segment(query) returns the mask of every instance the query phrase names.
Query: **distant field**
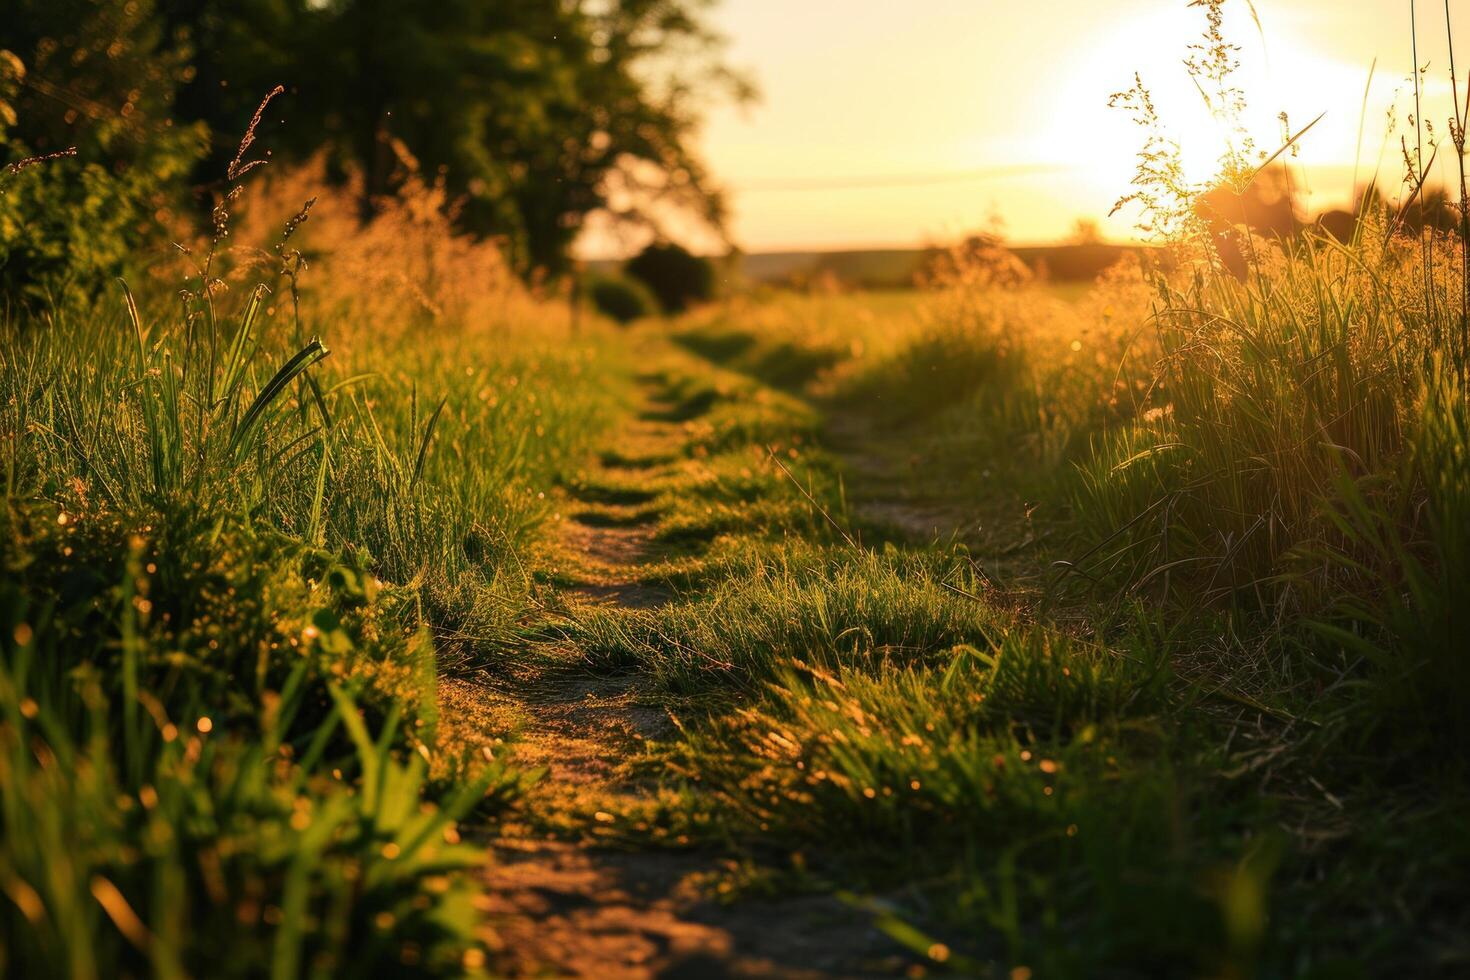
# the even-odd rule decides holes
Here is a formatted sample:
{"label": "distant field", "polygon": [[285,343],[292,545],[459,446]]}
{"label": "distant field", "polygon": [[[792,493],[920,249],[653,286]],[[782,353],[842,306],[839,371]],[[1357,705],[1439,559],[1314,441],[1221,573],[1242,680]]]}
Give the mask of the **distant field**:
{"label": "distant field", "polygon": [[[921,248],[821,251],[798,251],[744,254],[730,260],[736,278],[759,284],[808,283],[828,278],[838,285],[875,289],[910,288],[934,250]],[[1021,246],[1009,249],[1041,278],[1061,283],[1088,283],[1124,255],[1141,251],[1134,246],[1096,244],[1082,245]],[[608,273],[615,272],[621,263],[611,261],[589,262],[591,270]]]}

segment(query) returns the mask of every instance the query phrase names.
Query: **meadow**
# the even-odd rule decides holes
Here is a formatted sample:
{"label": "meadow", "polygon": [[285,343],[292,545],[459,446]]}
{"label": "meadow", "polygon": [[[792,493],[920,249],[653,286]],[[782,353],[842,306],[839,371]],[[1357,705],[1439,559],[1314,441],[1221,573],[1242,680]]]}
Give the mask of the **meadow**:
{"label": "meadow", "polygon": [[998,243],[958,247],[921,291],[731,293],[679,315],[614,324],[555,283],[517,277],[500,241],[461,235],[445,185],[416,171],[365,213],[362,187],[332,178],[328,161],[256,168],[251,124],[204,230],[183,227],[125,278],[15,303],[0,314],[0,439],[5,444],[0,603],[0,972],[13,976],[828,975],[1339,977],[1459,975],[1469,962],[1470,846],[1463,832],[1470,622],[1470,248],[1455,228],[1406,225],[1409,206],[1369,201],[1345,241],[1314,228],[1280,239],[1231,230],[1248,267],[1234,270],[1186,204],[1166,250],[1127,255],[1084,290],[1039,280]]}
{"label": "meadow", "polygon": [[[501,282],[500,320],[425,309],[412,292],[354,280],[351,255],[324,259],[320,290],[286,280],[189,293],[182,313],[118,294],[38,323],[11,322],[5,349],[6,509],[6,962],[19,971],[199,973],[225,943],[245,972],[492,969],[474,900],[484,852],[461,841],[511,820],[592,842],[612,806],[622,847],[681,846],[746,855],[761,890],[844,888],[915,960],[940,969],[1298,974],[1458,963],[1462,711],[1466,468],[1456,280],[1429,309],[1411,295],[1418,249],[1320,242],[1274,252],[1270,280],[1174,284],[1125,266],[1075,302],[1034,283],[997,284],[982,261],[932,293],[743,299],[623,333],[591,320],[573,337],[565,310]],[[544,767],[517,764],[517,737],[534,743],[536,699],[482,716],[445,701],[527,659],[568,659],[579,673],[636,680],[635,702],[671,712],[681,724],[622,761],[639,773],[636,790],[546,793]],[[609,570],[579,566],[556,528],[569,521],[647,527],[647,547],[621,575],[657,602],[587,602],[576,591]],[[654,453],[619,433],[642,409],[672,433]],[[339,332],[302,342],[307,321]]]}

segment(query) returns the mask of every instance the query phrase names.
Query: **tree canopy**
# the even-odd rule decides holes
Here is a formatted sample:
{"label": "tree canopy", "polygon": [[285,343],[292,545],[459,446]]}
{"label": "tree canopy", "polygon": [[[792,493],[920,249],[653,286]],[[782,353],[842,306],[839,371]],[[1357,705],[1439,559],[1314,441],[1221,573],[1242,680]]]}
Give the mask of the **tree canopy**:
{"label": "tree canopy", "polygon": [[[400,160],[410,156],[429,179],[443,179],[465,231],[503,238],[510,259],[524,271],[560,272],[587,214],[606,207],[624,221],[657,223],[648,204],[662,200],[721,226],[722,201],[691,143],[703,110],[714,99],[751,97],[750,85],[721,62],[721,40],[708,23],[713,0],[220,0],[13,0],[0,39],[29,68],[13,137],[30,146],[86,143],[85,130],[116,126],[124,105],[106,105],[90,117],[69,110],[96,92],[140,94],[126,103],[133,126],[208,127],[211,145],[193,173],[199,183],[219,177],[260,97],[279,83],[287,89],[261,127],[276,157],[302,159],[325,147],[336,173],[361,172],[365,211],[401,177]],[[109,168],[120,155],[114,140],[98,137],[94,161]],[[78,63],[71,54],[85,48],[90,56]]]}

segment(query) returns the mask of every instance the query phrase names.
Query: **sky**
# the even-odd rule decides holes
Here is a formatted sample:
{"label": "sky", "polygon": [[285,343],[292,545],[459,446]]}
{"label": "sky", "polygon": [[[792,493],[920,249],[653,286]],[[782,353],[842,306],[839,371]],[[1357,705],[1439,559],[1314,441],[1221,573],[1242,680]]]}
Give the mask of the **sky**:
{"label": "sky", "polygon": [[[1137,212],[1106,215],[1127,187],[1142,132],[1107,100],[1141,73],[1195,176],[1207,178],[1224,140],[1180,63],[1204,25],[1204,15],[1182,0],[723,0],[713,18],[730,40],[726,60],[754,76],[763,96],[753,107],[713,107],[700,138],[705,158],[731,199],[733,238],[747,251],[918,245],[949,241],[973,229],[998,229],[1016,244],[1065,240],[1079,218],[1095,219],[1108,239],[1136,238]],[[1409,0],[1253,0],[1227,0],[1227,33],[1242,47],[1240,81],[1252,102],[1248,120],[1258,144],[1274,150],[1283,141],[1280,111],[1294,130],[1327,113],[1303,139],[1294,165],[1315,209],[1346,201],[1356,172],[1366,181],[1380,163],[1387,181],[1396,185],[1403,168],[1398,140],[1414,108]],[[1443,0],[1417,0],[1425,118],[1445,138],[1450,109]],[[1451,0],[1463,13],[1465,38],[1470,39],[1470,2]],[[1396,102],[1399,128],[1389,135],[1386,113]],[[1461,92],[1470,61],[1469,39],[1463,51]]]}

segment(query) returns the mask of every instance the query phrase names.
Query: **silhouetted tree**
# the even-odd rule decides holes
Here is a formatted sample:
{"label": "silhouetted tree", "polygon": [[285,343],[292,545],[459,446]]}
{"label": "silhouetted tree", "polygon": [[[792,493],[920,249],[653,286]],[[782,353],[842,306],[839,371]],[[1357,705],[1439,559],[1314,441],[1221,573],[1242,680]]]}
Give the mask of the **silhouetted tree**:
{"label": "silhouetted tree", "polygon": [[586,292],[593,305],[599,312],[620,324],[628,324],[640,318],[655,315],[658,311],[658,302],[648,289],[640,283],[629,278],[598,275],[590,278],[586,285]]}
{"label": "silhouetted tree", "polygon": [[1273,168],[1260,173],[1242,191],[1223,183],[1202,195],[1195,201],[1195,212],[1207,229],[1220,260],[1236,276],[1243,277],[1247,271],[1250,258],[1245,231],[1268,238],[1286,239],[1296,234],[1304,224],[1299,217],[1289,173],[1283,168]]}
{"label": "silhouetted tree", "polygon": [[928,249],[921,258],[914,278],[916,284],[925,287],[941,287],[958,283],[994,285],[1003,288],[1014,288],[1033,281],[1035,273],[1011,251],[998,236],[990,233],[976,233],[968,236],[953,246]]}
{"label": "silhouetted tree", "polygon": [[1349,242],[1357,232],[1360,220],[1371,217],[1401,234],[1417,236],[1427,227],[1443,232],[1458,233],[1462,226],[1457,202],[1449,190],[1442,187],[1430,188],[1406,204],[1389,201],[1375,185],[1367,184],[1359,191],[1351,210],[1337,209],[1325,212],[1317,218],[1316,228],[1340,241]]}
{"label": "silhouetted tree", "polygon": [[1419,194],[1402,211],[1402,227],[1410,233],[1417,235],[1427,227],[1442,232],[1459,231],[1460,221],[1456,203],[1444,187],[1434,187],[1425,190]]}
{"label": "silhouetted tree", "polygon": [[1352,241],[1356,233],[1358,225],[1358,213],[1340,209],[1335,209],[1324,212],[1318,216],[1315,225],[1318,231],[1342,243],[1348,243]]}
{"label": "silhouetted tree", "polygon": [[707,259],[696,256],[677,244],[669,243],[653,243],[626,264],[625,273],[630,277],[644,284],[658,300],[664,312],[671,314],[682,312],[694,303],[710,299],[714,296],[715,276],[713,263]]}

